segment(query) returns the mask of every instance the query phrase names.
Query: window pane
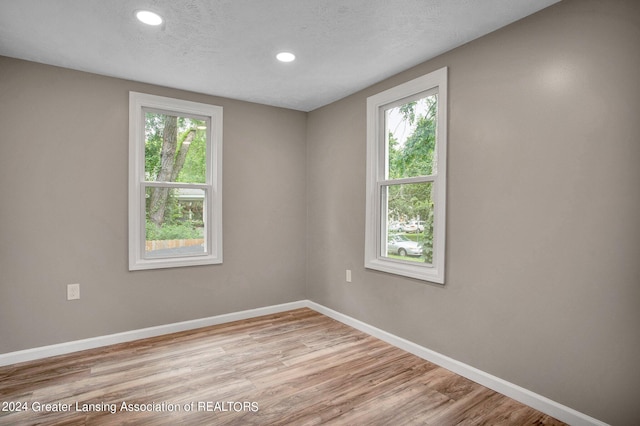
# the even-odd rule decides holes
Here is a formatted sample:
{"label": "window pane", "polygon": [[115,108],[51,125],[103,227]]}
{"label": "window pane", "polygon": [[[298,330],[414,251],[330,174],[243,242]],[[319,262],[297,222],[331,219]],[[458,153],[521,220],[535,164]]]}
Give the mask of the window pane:
{"label": "window pane", "polygon": [[382,248],[382,256],[387,258],[431,264],[433,260],[433,233],[434,205],[432,193],[433,187],[432,182],[382,186],[382,197],[386,211],[386,234],[384,238],[386,242]]}
{"label": "window pane", "polygon": [[146,187],[146,231],[145,258],[157,258],[200,255],[206,254],[204,213],[205,199],[205,191],[201,189]]}
{"label": "window pane", "polygon": [[145,116],[145,181],[201,183],[206,183],[206,141],[207,124],[205,120],[198,120],[193,118],[146,111]]}
{"label": "window pane", "polygon": [[386,164],[386,179],[395,179],[431,175],[436,173],[436,162],[435,155],[436,141],[437,93],[405,104],[385,110]]}

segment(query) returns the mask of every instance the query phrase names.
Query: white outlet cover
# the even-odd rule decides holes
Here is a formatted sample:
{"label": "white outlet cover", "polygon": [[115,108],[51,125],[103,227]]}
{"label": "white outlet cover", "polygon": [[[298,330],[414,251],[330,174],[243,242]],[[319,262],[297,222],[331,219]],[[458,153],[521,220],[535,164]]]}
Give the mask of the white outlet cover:
{"label": "white outlet cover", "polygon": [[75,300],[80,299],[80,285],[78,284],[68,284],[67,287],[67,300]]}

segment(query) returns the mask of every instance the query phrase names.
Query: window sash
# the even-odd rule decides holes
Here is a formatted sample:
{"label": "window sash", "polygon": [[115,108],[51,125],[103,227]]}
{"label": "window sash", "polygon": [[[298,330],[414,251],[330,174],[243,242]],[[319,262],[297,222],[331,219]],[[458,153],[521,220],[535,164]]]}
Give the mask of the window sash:
{"label": "window sash", "polygon": [[[429,188],[431,199],[435,190],[434,181],[430,180],[425,181],[399,184],[396,183],[384,184],[379,185],[378,193],[380,197],[380,221],[379,225],[380,229],[379,250],[379,258],[397,262],[407,262],[407,259],[399,259],[389,256],[387,243],[390,235],[393,235],[389,229],[389,193],[392,187],[417,185],[426,183],[430,183],[433,185]],[[426,216],[420,217],[416,216],[414,220],[421,221],[427,226],[429,219],[429,211]],[[423,266],[433,266],[433,260],[429,262],[427,257],[424,254],[419,257],[426,259],[421,262]],[[433,256],[434,240],[430,246],[426,246],[431,248],[431,256]],[[415,260],[411,260],[411,264],[415,264]],[[434,223],[432,229],[436,226],[434,217]],[[422,240],[423,246],[426,241]],[[428,210],[432,210],[427,207],[424,208]],[[416,235],[420,234],[419,230]],[[434,204],[436,200],[432,200]]]}
{"label": "window sash", "polygon": [[[164,115],[175,116],[179,118],[186,118],[194,120],[203,121],[206,126],[206,151],[205,155],[209,157],[209,151],[212,147],[212,139],[213,135],[212,130],[212,122],[211,117],[202,115],[192,114],[174,110],[145,107],[142,107],[142,119],[144,124],[147,113]],[[207,162],[207,166],[205,172],[205,182],[176,182],[179,183],[198,183],[211,184],[212,180],[212,171],[209,162]],[[145,123],[142,128],[144,141],[146,144]],[[143,157],[146,156],[143,143],[143,152],[142,150]],[[140,178],[144,180],[145,176],[144,172]],[[144,162],[147,158],[142,158]]]}
{"label": "window sash", "polygon": [[142,234],[140,237],[143,244],[140,245],[140,257],[147,260],[154,259],[164,259],[168,260],[178,258],[182,258],[202,256],[208,256],[212,254],[213,228],[208,213],[212,208],[211,186],[204,184],[185,184],[169,182],[166,183],[153,181],[151,182],[141,182],[141,191],[140,222],[146,224],[146,192],[147,188],[189,189],[198,189],[203,191],[203,212],[204,232],[203,236],[204,240],[204,250],[202,253],[182,254],[174,254],[170,256],[149,256],[146,250],[147,237],[146,232],[146,227],[141,227],[140,231]]}

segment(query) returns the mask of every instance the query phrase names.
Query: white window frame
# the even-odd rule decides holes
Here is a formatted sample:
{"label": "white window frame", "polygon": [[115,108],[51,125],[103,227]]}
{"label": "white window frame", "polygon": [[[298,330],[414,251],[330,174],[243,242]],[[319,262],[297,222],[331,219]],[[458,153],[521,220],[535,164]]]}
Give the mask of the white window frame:
{"label": "white window frame", "polygon": [[[216,264],[222,263],[222,143],[223,108],[218,106],[135,92],[130,92],[129,99],[129,270],[138,270]],[[205,254],[162,258],[145,258],[145,187],[150,186],[158,186],[158,183],[145,182],[145,109],[151,109],[177,115],[193,116],[205,119],[211,124],[207,132],[207,170],[205,183],[200,184],[167,183],[160,186],[168,187],[200,189],[205,192],[204,212],[206,225],[205,242]]]}
{"label": "white window frame", "polygon": [[[447,68],[445,67],[367,98],[367,139],[366,202],[365,259],[365,267],[394,274],[441,284],[445,283],[445,232],[446,228],[447,120]],[[437,171],[432,175],[427,177],[386,180],[385,161],[386,141],[384,115],[385,110],[398,105],[400,101],[427,91],[438,94],[436,147]],[[433,264],[428,264],[392,259],[382,255],[383,248],[387,243],[386,220],[384,200],[381,194],[382,187],[391,184],[426,182],[433,182],[434,219]]]}

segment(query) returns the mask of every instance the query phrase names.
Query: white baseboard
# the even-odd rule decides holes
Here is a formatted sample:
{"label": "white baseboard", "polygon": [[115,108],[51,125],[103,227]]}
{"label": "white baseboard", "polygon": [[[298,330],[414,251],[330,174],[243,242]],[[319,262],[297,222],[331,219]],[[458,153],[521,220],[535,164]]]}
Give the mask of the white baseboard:
{"label": "white baseboard", "polygon": [[311,301],[299,301],[200,319],[164,325],[53,345],[8,353],[0,355],[0,366],[8,365],[120,343],[177,332],[215,325],[307,307],[336,320],[388,343],[518,401],[573,426],[608,426],[607,424],[533,392],[439,353],[426,348]]}
{"label": "white baseboard", "polygon": [[183,331],[241,320],[301,308],[309,306],[306,300],[231,313],[205,318],[157,326],[80,340],[2,354],[0,354],[0,366],[13,364],[90,349],[152,337]]}
{"label": "white baseboard", "polygon": [[310,301],[306,301],[308,307],[316,311],[397,347],[473,381],[573,426],[608,426],[607,424],[589,416],[521,387],[439,353],[426,348],[343,314]]}

